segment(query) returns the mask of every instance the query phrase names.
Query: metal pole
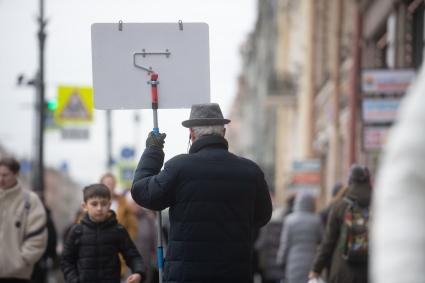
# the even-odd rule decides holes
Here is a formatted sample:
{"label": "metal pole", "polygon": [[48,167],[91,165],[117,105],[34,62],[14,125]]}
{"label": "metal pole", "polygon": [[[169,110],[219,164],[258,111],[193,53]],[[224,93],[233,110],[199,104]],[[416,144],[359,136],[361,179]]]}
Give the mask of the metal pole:
{"label": "metal pole", "polygon": [[[332,135],[332,146],[333,150],[332,159],[332,167],[330,176],[331,184],[335,184],[341,177],[342,168],[340,162],[341,158],[340,147],[340,114],[341,80],[340,76],[341,70],[341,36],[342,32],[341,24],[341,20],[343,8],[343,0],[336,0],[334,3],[337,14],[335,21],[331,39],[331,48],[333,56],[330,73],[333,88],[332,93],[332,103],[333,115],[332,126],[333,130]],[[330,197],[330,193],[325,194]]]}
{"label": "metal pole", "polygon": [[37,138],[36,145],[37,143],[36,156],[36,164],[33,177],[33,188],[40,196],[43,200],[44,184],[44,121],[45,111],[44,107],[45,103],[45,96],[44,73],[44,49],[46,36],[45,29],[46,22],[44,18],[44,0],[39,0],[39,10],[40,14],[38,19],[39,27],[38,33],[39,53],[39,67],[35,81],[37,97],[36,98],[36,111],[38,115],[37,118]]}
{"label": "metal pole", "polygon": [[356,133],[357,119],[357,115],[359,99],[359,86],[360,80],[359,78],[361,70],[360,64],[361,56],[361,47],[362,25],[362,20],[361,9],[359,1],[356,1],[354,8],[354,27],[353,50],[352,54],[353,58],[352,72],[351,77],[351,87],[349,99],[349,112],[350,116],[349,121],[348,158],[347,162],[349,167],[356,162],[356,144],[357,138]]}
{"label": "metal pole", "polygon": [[[163,283],[163,250],[162,241],[163,243],[162,236],[162,220],[161,211],[158,211],[157,214],[157,252],[157,261],[159,273],[159,283]],[[155,134],[159,134],[158,119],[158,115],[157,111],[158,107],[158,99],[157,88],[158,82],[157,80],[159,75],[155,73],[151,73],[151,82],[150,80],[151,88],[151,95],[153,115],[153,125],[154,123],[153,131]]]}
{"label": "metal pole", "polygon": [[133,118],[134,124],[134,150],[135,156],[139,156],[139,152],[140,152],[139,148],[141,143],[140,140],[140,124],[141,118],[140,113],[136,110],[135,109],[134,116],[134,120]]}
{"label": "metal pole", "polygon": [[113,165],[112,150],[112,124],[111,126],[112,121],[111,116],[112,114],[110,109],[106,110],[106,115],[107,139],[107,166],[106,166],[108,170],[111,170]]}

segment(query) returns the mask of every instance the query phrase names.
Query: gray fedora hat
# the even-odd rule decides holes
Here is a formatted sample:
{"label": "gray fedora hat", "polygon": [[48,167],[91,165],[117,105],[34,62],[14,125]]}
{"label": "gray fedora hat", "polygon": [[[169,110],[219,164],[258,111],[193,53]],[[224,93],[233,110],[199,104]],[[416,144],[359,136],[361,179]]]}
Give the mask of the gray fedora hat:
{"label": "gray fedora hat", "polygon": [[220,107],[217,103],[209,103],[205,104],[196,104],[192,105],[189,120],[182,121],[182,125],[187,128],[199,126],[223,125],[230,123],[230,120],[224,119]]}

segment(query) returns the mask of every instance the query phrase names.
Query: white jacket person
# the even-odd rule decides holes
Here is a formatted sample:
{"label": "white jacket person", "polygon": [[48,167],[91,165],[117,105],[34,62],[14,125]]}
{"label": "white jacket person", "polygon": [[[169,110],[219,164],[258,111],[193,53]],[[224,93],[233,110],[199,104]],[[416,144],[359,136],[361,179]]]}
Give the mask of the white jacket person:
{"label": "white jacket person", "polygon": [[17,180],[17,176],[19,171],[19,164],[12,158],[0,159],[0,265],[0,281],[6,279],[10,280],[14,279],[29,280],[35,263],[40,259],[46,249],[47,241],[46,216],[45,210],[39,198],[35,193],[28,191],[24,191]]}
{"label": "white jacket person", "polygon": [[415,85],[403,103],[398,121],[391,134],[379,172],[373,199],[371,237],[371,279],[376,283],[410,283],[425,282],[425,154],[425,70],[422,69]]}

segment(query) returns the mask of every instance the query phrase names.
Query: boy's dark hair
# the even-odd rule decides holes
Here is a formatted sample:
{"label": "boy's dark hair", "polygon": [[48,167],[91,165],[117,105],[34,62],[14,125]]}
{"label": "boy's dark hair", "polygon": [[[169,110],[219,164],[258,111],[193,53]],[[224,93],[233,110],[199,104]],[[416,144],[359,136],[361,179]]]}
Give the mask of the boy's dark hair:
{"label": "boy's dark hair", "polygon": [[101,198],[105,198],[109,200],[111,200],[111,195],[110,191],[106,185],[102,184],[91,184],[93,185],[86,186],[83,190],[83,196],[84,202],[86,202],[91,198],[97,197]]}
{"label": "boy's dark hair", "polygon": [[15,158],[11,157],[6,157],[1,159],[0,160],[0,166],[5,166],[11,171],[15,174],[17,174],[20,170],[20,164]]}

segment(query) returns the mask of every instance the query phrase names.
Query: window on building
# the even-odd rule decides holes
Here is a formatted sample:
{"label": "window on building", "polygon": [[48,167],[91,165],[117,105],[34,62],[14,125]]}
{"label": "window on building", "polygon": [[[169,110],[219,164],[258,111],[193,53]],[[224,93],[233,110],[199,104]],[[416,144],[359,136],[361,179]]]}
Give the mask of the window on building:
{"label": "window on building", "polygon": [[413,68],[418,69],[421,65],[423,60],[424,44],[424,12],[425,6],[423,0],[411,0],[408,4],[407,22],[410,32],[406,33],[406,61],[410,63]]}
{"label": "window on building", "polygon": [[315,83],[316,89],[320,89],[329,77],[329,40],[330,32],[329,28],[330,22],[330,14],[329,10],[330,8],[330,4],[328,0],[318,0],[314,2],[316,11],[315,32],[315,62],[316,60],[315,68]]}
{"label": "window on building", "polygon": [[374,66],[381,68],[388,68],[387,60],[388,44],[388,39],[387,32],[386,30],[378,34],[380,35],[376,37],[375,42],[375,62]]}
{"label": "window on building", "polygon": [[353,41],[352,37],[353,37],[354,23],[352,15],[353,11],[354,5],[352,1],[342,1],[343,9],[342,13],[343,13],[341,20],[342,24],[341,37],[341,60],[342,62],[351,57],[352,47]]}

